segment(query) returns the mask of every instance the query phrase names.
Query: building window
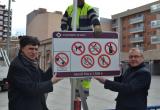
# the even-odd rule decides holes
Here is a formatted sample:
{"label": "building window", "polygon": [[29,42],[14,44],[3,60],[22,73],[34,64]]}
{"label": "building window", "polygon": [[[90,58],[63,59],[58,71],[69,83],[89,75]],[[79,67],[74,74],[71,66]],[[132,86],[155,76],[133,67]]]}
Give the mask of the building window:
{"label": "building window", "polygon": [[0,20],[3,20],[3,16],[0,16]]}
{"label": "building window", "polygon": [[4,30],[3,29],[2,25],[1,27],[0,25],[0,31]]}
{"label": "building window", "polygon": [[0,14],[3,14],[3,11],[0,10]]}
{"label": "building window", "polygon": [[46,60],[49,65],[51,61],[51,50],[47,50],[46,55]]}
{"label": "building window", "polygon": [[3,21],[0,21],[0,25],[3,25]]}
{"label": "building window", "polygon": [[3,34],[3,32],[0,32],[0,36],[4,35]]}

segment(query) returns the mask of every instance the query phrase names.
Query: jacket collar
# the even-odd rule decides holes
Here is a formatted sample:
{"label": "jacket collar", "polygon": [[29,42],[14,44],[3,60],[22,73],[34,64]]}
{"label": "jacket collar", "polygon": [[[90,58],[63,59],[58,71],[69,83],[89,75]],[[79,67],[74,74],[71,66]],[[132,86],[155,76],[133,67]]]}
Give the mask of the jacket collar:
{"label": "jacket collar", "polygon": [[24,64],[24,65],[29,66],[31,65],[35,67],[38,67],[38,61],[33,61],[29,59],[26,57],[25,56],[23,53],[19,52],[18,56]]}
{"label": "jacket collar", "polygon": [[85,3],[81,4],[83,5],[81,5],[77,7],[82,9],[84,7]]}
{"label": "jacket collar", "polygon": [[133,70],[137,70],[145,66],[144,62],[139,65],[135,67],[131,67],[129,64],[129,68],[132,70],[133,68]]}

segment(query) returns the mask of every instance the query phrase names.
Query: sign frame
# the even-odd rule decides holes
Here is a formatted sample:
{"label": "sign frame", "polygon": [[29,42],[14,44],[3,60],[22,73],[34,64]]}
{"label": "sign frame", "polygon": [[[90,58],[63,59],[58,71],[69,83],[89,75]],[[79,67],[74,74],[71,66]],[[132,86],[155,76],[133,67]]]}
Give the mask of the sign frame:
{"label": "sign frame", "polygon": [[[97,76],[119,76],[121,73],[120,64],[120,60],[119,47],[118,49],[119,42],[118,33],[116,32],[102,32],[100,35],[96,36],[95,35],[93,31],[74,31],[76,32],[70,31],[58,31],[53,33],[52,42],[52,58],[53,56],[52,65],[53,73],[58,75],[56,76],[59,77],[74,77],[72,78],[80,77]],[[73,46],[72,45],[74,44],[70,44],[71,49],[70,50],[62,49],[62,48],[58,50],[58,48],[66,44],[62,41],[59,40],[66,39],[68,39],[64,41],[66,41],[69,39],[74,39],[75,41],[76,42],[83,42],[81,41],[76,41],[75,39],[81,39],[86,40],[87,38],[90,39],[106,40],[107,38],[108,42],[112,42],[116,41],[115,45],[116,43],[117,45],[116,60],[113,61],[116,61],[116,67],[115,71],[112,67],[112,69],[108,69],[106,65],[106,68],[102,67],[100,68],[100,69],[96,70],[91,71],[93,70],[86,71],[85,69],[83,70],[76,70],[76,72],[73,68],[74,71],[72,71],[72,61],[75,61],[71,58],[69,58],[69,62],[71,62],[67,64],[71,67],[68,69],[64,69],[64,67],[60,67],[59,71],[56,70],[57,65],[55,65],[55,51],[56,53],[58,52],[62,53],[66,51],[72,54],[69,56],[73,57],[72,56],[73,49],[72,51]],[[104,50],[104,53],[95,55],[94,54],[90,54],[92,57],[98,57],[102,55],[103,54],[107,54],[107,56],[112,57],[110,60],[111,60],[115,57],[113,53],[113,55],[110,55],[105,52],[105,45],[102,46],[104,47],[100,47]],[[76,55],[74,56],[81,56],[81,57],[89,53],[88,51],[88,53],[84,53]],[[58,40],[60,44],[61,43],[63,43],[59,45],[59,43],[57,48],[56,41]],[[89,47],[85,47],[84,50],[87,50],[88,48]],[[62,71],[64,70],[70,70],[68,71]],[[89,44],[92,42],[93,42],[92,40]],[[98,61],[97,61],[97,65],[98,65]],[[103,70],[102,71],[101,68],[103,68]],[[82,63],[81,60],[80,63]],[[110,63],[109,66],[111,65],[112,66]],[[76,66],[75,64],[74,66]],[[88,69],[87,67],[86,69]],[[95,60],[94,61],[95,63]]]}

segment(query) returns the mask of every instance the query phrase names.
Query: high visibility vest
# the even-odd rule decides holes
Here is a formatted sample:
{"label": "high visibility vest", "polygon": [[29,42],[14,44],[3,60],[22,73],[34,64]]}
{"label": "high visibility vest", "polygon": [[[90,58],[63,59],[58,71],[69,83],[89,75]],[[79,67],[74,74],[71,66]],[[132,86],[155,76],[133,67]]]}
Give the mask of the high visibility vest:
{"label": "high visibility vest", "polygon": [[[83,7],[84,8],[81,8],[77,7],[77,12],[76,23],[76,27],[79,28],[79,22],[82,17],[84,18],[82,19],[88,19],[87,16],[88,9],[89,10],[93,8],[89,5],[85,3]],[[71,5],[67,8],[67,12],[69,17],[73,18],[73,8],[74,9],[73,5]],[[72,19],[71,24],[72,29],[73,27],[73,19]],[[89,27],[90,28],[92,29],[92,27]],[[88,28],[87,26],[86,29],[87,28]],[[88,30],[89,29],[87,29],[87,30]]]}
{"label": "high visibility vest", "polygon": [[[100,24],[96,11],[89,5],[85,3],[82,8],[77,7],[77,11],[76,24],[77,31],[93,31],[93,26],[97,25],[101,25]],[[70,31],[73,30],[73,20],[72,22],[74,8],[73,5],[70,5],[65,12],[62,18],[61,23],[61,28],[62,30],[66,30]]]}
{"label": "high visibility vest", "polygon": [[91,85],[91,80],[89,79],[85,79],[83,80],[82,81],[82,87],[87,90],[88,89],[90,89]]}

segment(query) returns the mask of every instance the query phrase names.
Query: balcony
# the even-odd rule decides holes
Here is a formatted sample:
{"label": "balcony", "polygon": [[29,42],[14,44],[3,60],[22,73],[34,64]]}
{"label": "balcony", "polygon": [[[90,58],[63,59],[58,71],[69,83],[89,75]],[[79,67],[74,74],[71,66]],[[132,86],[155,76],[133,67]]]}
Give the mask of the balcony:
{"label": "balcony", "polygon": [[137,36],[139,37],[135,36],[137,37],[131,37],[130,40],[131,43],[137,43],[145,41],[143,40],[143,36]]}
{"label": "balcony", "polygon": [[7,32],[8,30],[7,29],[3,29],[3,32]]}
{"label": "balcony", "polygon": [[160,28],[160,20],[153,20],[155,21],[151,21],[151,28]]}
{"label": "balcony", "polygon": [[140,17],[136,17],[129,20],[129,23],[132,24],[139,23],[144,21],[144,16],[138,16]]}
{"label": "balcony", "polygon": [[129,31],[130,33],[134,33],[143,32],[144,30],[144,26],[140,26],[140,27],[131,28]]}
{"label": "balcony", "polygon": [[142,51],[144,51],[144,47],[139,45],[135,45],[134,47],[133,45],[133,48],[137,48],[141,50]]}
{"label": "balcony", "polygon": [[8,18],[4,18],[4,21],[7,22],[8,22]]}
{"label": "balcony", "polygon": [[112,28],[117,28],[118,27],[118,23],[113,23],[112,26]]}
{"label": "balcony", "polygon": [[157,4],[153,5],[150,7],[151,13],[160,13],[160,4]]}
{"label": "balcony", "polygon": [[160,36],[152,36],[151,39],[151,44],[160,44]]}
{"label": "balcony", "polygon": [[6,33],[4,36],[3,34],[3,37],[7,37]]}
{"label": "balcony", "polygon": [[8,13],[4,13],[4,16],[7,17],[8,17]]}

